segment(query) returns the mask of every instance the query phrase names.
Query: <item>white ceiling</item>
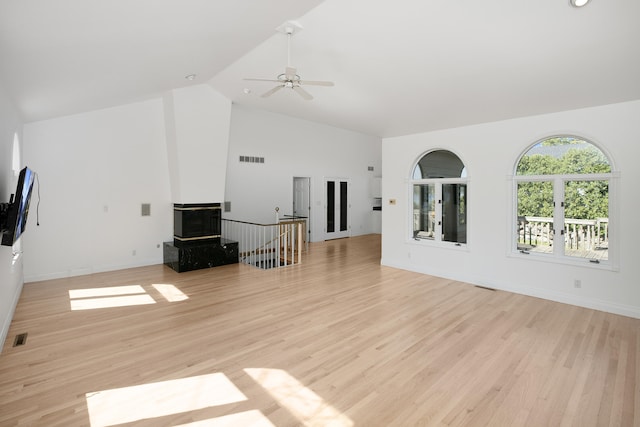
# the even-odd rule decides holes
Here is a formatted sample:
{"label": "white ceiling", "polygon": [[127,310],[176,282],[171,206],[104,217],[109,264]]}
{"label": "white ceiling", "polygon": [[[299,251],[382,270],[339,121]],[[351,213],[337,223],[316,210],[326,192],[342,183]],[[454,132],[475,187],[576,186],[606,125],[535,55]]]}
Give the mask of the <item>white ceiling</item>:
{"label": "white ceiling", "polygon": [[[384,137],[640,99],[640,2],[636,0],[594,0],[582,9],[572,8],[567,0],[457,0],[260,0],[2,0],[0,7],[0,80],[28,122],[145,99],[176,87],[207,82],[234,102]],[[244,81],[246,77],[275,78],[287,65],[286,36],[273,29],[288,19],[296,20],[304,29],[292,37],[292,62],[302,79],[335,81],[335,87],[306,87],[316,99],[306,102],[293,91],[283,90],[266,99],[259,96],[274,86],[270,83]],[[199,74],[194,83],[183,79],[189,73]]]}
{"label": "white ceiling", "polygon": [[27,121],[37,120],[112,106],[157,96],[171,89],[193,83],[184,79],[187,74],[196,73],[198,77],[195,83],[206,81],[260,43],[273,36],[275,27],[293,16],[303,15],[322,0],[106,0],[0,0],[0,83],[7,91]]}

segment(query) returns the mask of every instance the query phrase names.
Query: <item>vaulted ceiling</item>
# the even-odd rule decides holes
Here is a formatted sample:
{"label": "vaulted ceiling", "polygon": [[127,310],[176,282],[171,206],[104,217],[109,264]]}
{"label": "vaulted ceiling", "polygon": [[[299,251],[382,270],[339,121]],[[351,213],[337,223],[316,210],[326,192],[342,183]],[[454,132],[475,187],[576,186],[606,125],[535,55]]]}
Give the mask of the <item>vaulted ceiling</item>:
{"label": "vaulted ceiling", "polygon": [[[593,0],[580,10],[569,5],[569,0],[504,1],[436,0],[272,0],[268,1],[234,0],[3,0],[0,4],[0,83],[29,122],[147,99],[185,85],[207,83],[236,103],[385,137],[640,99],[640,2],[633,0]],[[270,82],[247,81],[243,78],[275,78],[287,65],[287,37],[274,29],[289,19],[304,27],[291,38],[291,63],[303,80],[331,80],[335,87],[305,86],[314,99],[308,102],[287,88],[265,99],[260,96],[274,86]],[[184,79],[187,74],[197,74],[193,81]]]}

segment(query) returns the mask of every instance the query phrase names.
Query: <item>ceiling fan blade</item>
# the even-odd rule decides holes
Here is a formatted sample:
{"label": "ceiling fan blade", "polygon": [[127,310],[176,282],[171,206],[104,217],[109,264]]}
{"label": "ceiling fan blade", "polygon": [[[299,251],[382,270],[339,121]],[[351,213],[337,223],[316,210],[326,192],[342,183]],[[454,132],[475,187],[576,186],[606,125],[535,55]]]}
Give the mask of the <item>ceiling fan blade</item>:
{"label": "ceiling fan blade", "polygon": [[313,98],[314,97],[305,90],[299,86],[294,86],[293,89],[296,92],[303,98],[306,100],[312,100]]}
{"label": "ceiling fan blade", "polygon": [[276,92],[280,90],[285,86],[283,85],[279,85],[268,91],[262,95],[261,96],[262,98],[266,98],[270,96]]}
{"label": "ceiling fan blade", "polygon": [[324,86],[334,86],[334,83],[330,81],[310,81],[306,80],[302,81],[302,80],[298,82],[301,84],[307,85]]}
{"label": "ceiling fan blade", "polygon": [[253,78],[245,78],[242,80],[249,81],[256,81],[273,82],[280,83],[281,81],[282,80],[272,79]]}
{"label": "ceiling fan blade", "polygon": [[296,68],[292,67],[286,67],[285,71],[285,75],[287,80],[295,80],[296,78],[296,72],[297,72]]}

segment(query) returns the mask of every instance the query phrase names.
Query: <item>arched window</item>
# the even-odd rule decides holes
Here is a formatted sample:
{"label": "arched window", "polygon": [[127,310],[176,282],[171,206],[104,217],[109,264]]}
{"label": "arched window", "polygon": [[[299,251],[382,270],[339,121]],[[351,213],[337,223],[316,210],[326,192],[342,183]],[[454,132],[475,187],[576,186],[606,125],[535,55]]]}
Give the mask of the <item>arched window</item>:
{"label": "arched window", "polygon": [[411,175],[412,195],[412,237],[417,240],[429,240],[439,242],[448,242],[460,246],[467,243],[467,200],[468,194],[465,164],[454,153],[444,150],[436,150],[423,155],[416,163]]}
{"label": "arched window", "polygon": [[597,264],[609,261],[610,227],[609,207],[611,202],[612,166],[607,156],[591,142],[576,136],[555,136],[537,142],[521,156],[516,166],[514,182],[516,227],[514,239],[516,251],[523,254],[537,254],[562,260],[581,260]]}

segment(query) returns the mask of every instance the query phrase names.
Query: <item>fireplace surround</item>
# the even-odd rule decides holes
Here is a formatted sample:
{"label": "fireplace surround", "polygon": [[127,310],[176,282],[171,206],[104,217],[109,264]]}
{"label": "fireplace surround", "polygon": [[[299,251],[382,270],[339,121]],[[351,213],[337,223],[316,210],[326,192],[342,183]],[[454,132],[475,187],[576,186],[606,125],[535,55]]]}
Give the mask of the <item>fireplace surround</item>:
{"label": "fireplace surround", "polygon": [[185,246],[210,242],[214,242],[221,237],[221,203],[202,203],[200,204],[174,204],[174,244],[177,246]]}
{"label": "fireplace surround", "polygon": [[181,272],[230,264],[239,262],[238,243],[221,237],[222,212],[220,203],[200,203],[196,204],[174,204],[174,237],[173,242],[165,242],[163,249],[163,263],[178,272]]}

